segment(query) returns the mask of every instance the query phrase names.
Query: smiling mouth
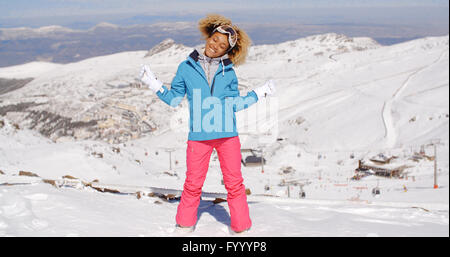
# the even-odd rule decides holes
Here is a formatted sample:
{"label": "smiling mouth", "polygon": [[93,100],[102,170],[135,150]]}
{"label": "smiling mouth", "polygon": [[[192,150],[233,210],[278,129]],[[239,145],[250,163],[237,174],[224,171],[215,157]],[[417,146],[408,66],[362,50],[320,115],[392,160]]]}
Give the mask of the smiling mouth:
{"label": "smiling mouth", "polygon": [[216,51],[215,51],[211,48],[209,48],[210,51],[214,53],[216,53]]}

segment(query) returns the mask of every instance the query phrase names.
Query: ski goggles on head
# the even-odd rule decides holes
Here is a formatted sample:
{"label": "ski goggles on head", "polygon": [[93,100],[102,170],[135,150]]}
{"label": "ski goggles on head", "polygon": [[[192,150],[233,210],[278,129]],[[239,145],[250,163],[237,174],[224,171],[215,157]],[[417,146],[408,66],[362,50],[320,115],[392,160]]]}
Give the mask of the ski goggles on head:
{"label": "ski goggles on head", "polygon": [[214,29],[212,33],[216,32],[216,31],[221,33],[224,34],[228,34],[228,40],[230,47],[229,49],[233,48],[236,45],[238,36],[237,35],[237,34],[233,27],[228,25],[223,25]]}

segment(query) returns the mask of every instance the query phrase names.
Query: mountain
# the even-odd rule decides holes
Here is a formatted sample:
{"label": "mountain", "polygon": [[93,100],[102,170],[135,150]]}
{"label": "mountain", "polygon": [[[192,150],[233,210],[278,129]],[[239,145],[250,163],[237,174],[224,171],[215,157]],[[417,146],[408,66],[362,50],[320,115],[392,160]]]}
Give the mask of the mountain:
{"label": "mountain", "polygon": [[[323,147],[330,149],[364,148],[368,146],[391,147],[422,143],[436,136],[449,140],[444,132],[448,126],[448,74],[445,67],[448,63],[448,37],[426,38],[391,46],[382,46],[369,38],[350,38],[343,35],[332,33],[307,37],[275,45],[257,45],[250,48],[247,64],[236,68],[242,95],[271,78],[275,79],[278,86],[278,120],[279,136],[288,138],[297,144],[305,144],[315,149]],[[34,78],[26,86],[1,96],[1,108],[5,110],[26,102],[27,108],[18,112],[6,113],[7,117],[20,125],[27,124],[54,140],[71,138],[82,139],[99,139],[117,143],[146,135],[170,130],[170,121],[166,116],[182,117],[187,103],[183,100],[182,107],[173,109],[163,104],[147,90],[143,89],[137,79],[140,65],[147,62],[165,84],[169,85],[180,62],[184,60],[193,48],[177,44],[171,38],[162,42],[147,52],[143,51],[126,52],[84,60],[76,63],[62,65],[37,62],[0,69],[0,78]],[[243,124],[253,125],[258,122],[250,116]],[[417,135],[417,129],[422,130],[421,137],[403,136],[407,134]],[[180,130],[186,125],[186,118],[179,121]],[[415,122],[408,122],[416,116]]]}
{"label": "mountain", "polygon": [[63,34],[70,33],[82,32],[80,31],[71,29],[56,25],[46,26],[38,28],[21,27],[17,28],[0,28],[0,40],[22,40],[43,37],[55,37],[59,34]]}
{"label": "mountain", "polygon": [[[308,37],[273,45],[254,45],[250,49],[247,63],[236,68],[241,96],[272,78],[277,88],[276,94],[236,114],[243,162],[242,168],[253,226],[247,236],[448,236],[449,204],[449,55],[448,36],[423,38],[390,46],[382,46],[369,38],[353,38],[333,33]],[[173,236],[176,208],[185,177],[188,115],[186,98],[177,108],[169,107],[141,85],[137,77],[141,64],[148,64],[165,85],[169,85],[179,65],[194,48],[177,43],[176,39],[166,39],[148,51],[131,51],[97,57],[66,64],[35,62],[0,69],[0,236]],[[198,225],[192,236],[229,236],[229,207],[211,195],[225,198],[226,192],[217,153],[213,152],[203,191],[211,193],[200,201]],[[402,177],[385,177],[365,168],[373,164],[378,172],[403,169]],[[266,159],[264,167],[246,162],[253,154]],[[154,188],[174,195],[152,193]],[[434,171],[437,175],[435,189]]]}
{"label": "mountain", "polygon": [[117,26],[116,25],[104,22],[96,25],[87,30],[79,30],[71,29],[59,26],[49,26],[37,28],[29,28],[25,27],[17,28],[0,28],[0,43],[2,47],[0,50],[0,67],[4,67],[22,64],[35,61],[43,61],[57,63],[70,63],[79,61],[98,56],[102,56],[127,51],[133,51],[144,50],[159,43],[166,38],[170,37],[180,42],[194,42],[194,44],[199,42],[198,32],[195,27],[190,23],[183,22],[165,23],[159,23],[148,25]]}

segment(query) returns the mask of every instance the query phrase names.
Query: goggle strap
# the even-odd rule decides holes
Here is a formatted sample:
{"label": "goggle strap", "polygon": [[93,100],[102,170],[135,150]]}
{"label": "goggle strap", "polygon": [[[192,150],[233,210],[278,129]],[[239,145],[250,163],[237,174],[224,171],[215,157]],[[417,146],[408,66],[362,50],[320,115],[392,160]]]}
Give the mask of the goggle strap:
{"label": "goggle strap", "polygon": [[[236,45],[238,36],[234,29],[231,29],[234,31],[235,37],[234,43],[232,39],[233,36],[231,32],[226,30],[221,27],[223,26],[219,26],[213,30],[213,34],[216,31],[218,31],[223,34],[228,34],[228,41],[230,45],[230,50]],[[231,26],[230,28],[232,28]]]}

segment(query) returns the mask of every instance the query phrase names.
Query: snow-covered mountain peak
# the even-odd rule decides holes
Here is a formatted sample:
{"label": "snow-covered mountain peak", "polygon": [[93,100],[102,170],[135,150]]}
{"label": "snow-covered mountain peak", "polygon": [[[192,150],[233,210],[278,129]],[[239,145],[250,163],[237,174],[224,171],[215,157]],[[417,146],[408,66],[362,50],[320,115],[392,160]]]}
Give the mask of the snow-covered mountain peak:
{"label": "snow-covered mountain peak", "polygon": [[45,26],[37,28],[22,27],[14,28],[0,28],[0,40],[7,40],[26,39],[44,36],[57,33],[65,33],[78,32],[75,30],[60,26],[56,25],[51,26]]}
{"label": "snow-covered mountain peak", "polygon": [[36,32],[42,33],[46,33],[63,32],[69,32],[73,30],[57,25],[52,25],[50,26],[45,26],[35,29]]}
{"label": "snow-covered mountain peak", "polygon": [[312,58],[315,59],[322,57],[328,58],[333,55],[340,54],[345,52],[362,51],[370,49],[376,49],[382,47],[375,40],[365,37],[358,37],[352,38],[344,35],[333,33],[329,33],[325,34],[316,35],[272,45],[259,45],[253,46],[250,50],[248,59],[251,61],[258,61],[281,60],[289,62],[301,59],[303,60]]}
{"label": "snow-covered mountain peak", "polygon": [[[445,47],[445,45],[448,49],[449,43],[449,35],[441,37],[427,37],[414,40],[411,42],[415,42],[415,44],[410,44],[410,45],[418,47],[422,49],[423,50],[428,50],[436,48]],[[397,45],[397,47],[400,47],[405,45],[405,43],[402,43]]]}
{"label": "snow-covered mountain peak", "polygon": [[351,47],[356,50],[363,50],[376,48],[380,47],[380,44],[371,38],[367,37],[349,37],[345,35],[341,34],[333,33],[327,33],[325,34],[315,35],[304,38],[303,41],[307,42],[311,42],[315,44],[322,45],[335,45]]}
{"label": "snow-covered mountain peak", "polygon": [[116,29],[120,27],[118,26],[117,25],[105,22],[100,22],[102,23],[99,23],[95,26],[89,29],[89,31],[94,31],[98,29]]}
{"label": "snow-covered mountain peak", "polygon": [[353,42],[353,38],[347,36],[343,34],[333,33],[324,33],[326,34],[321,34],[309,36],[301,39],[304,41],[313,41],[319,43],[336,43],[349,42]]}
{"label": "snow-covered mountain peak", "polygon": [[347,36],[342,34],[332,33],[326,33],[324,34],[314,35],[306,37],[302,40],[307,41],[314,41],[318,43],[336,43],[349,42],[353,42],[353,39]]}
{"label": "snow-covered mountain peak", "polygon": [[185,60],[187,56],[193,49],[192,47],[188,47],[182,44],[176,43],[172,38],[167,38],[152,48],[146,53],[144,57],[147,64],[158,64],[165,65],[179,63],[184,60]]}
{"label": "snow-covered mountain peak", "polygon": [[167,39],[166,39],[161,42],[148,51],[148,52],[145,56],[145,57],[149,57],[159,53],[166,50],[175,45],[175,41],[173,39],[169,38]]}

